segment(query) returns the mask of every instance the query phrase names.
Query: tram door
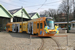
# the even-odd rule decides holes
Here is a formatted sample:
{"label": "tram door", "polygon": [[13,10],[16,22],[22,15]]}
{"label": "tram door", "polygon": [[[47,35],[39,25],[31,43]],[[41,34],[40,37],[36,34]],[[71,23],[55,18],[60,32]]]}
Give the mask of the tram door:
{"label": "tram door", "polygon": [[30,23],[28,23],[28,32],[30,35]]}
{"label": "tram door", "polygon": [[29,33],[33,34],[33,22],[29,23],[28,24],[28,33],[31,34]]}
{"label": "tram door", "polygon": [[15,24],[12,24],[12,32],[15,32]]}
{"label": "tram door", "polygon": [[40,31],[39,35],[42,36],[40,35],[44,36],[44,22],[42,21],[40,21]]}
{"label": "tram door", "polygon": [[41,33],[40,32],[40,22],[38,20],[37,25],[37,34]]}
{"label": "tram door", "polygon": [[20,24],[12,24],[12,32],[16,32],[16,30],[17,28],[19,33]]}

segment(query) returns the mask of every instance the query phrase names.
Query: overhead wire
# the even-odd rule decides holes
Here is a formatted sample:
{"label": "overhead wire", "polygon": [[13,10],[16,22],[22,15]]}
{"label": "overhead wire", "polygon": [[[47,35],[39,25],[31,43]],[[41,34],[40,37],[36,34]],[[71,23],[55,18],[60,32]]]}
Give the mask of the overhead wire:
{"label": "overhead wire", "polygon": [[[40,9],[42,6],[49,4],[56,3],[56,2],[46,3],[46,4],[44,3],[48,0],[45,0],[45,1],[40,7],[33,11],[30,12],[33,12]],[[60,1],[56,1],[58,2]]]}
{"label": "overhead wire", "polygon": [[[34,7],[42,5],[43,7],[43,4],[39,4],[37,5],[27,6],[23,6],[26,8],[30,7]],[[1,1],[0,2],[11,5],[15,6],[19,6],[20,5],[16,5],[14,4],[8,3]],[[51,4],[59,2],[60,1],[56,1],[56,2],[45,3],[44,5]]]}
{"label": "overhead wire", "polygon": [[28,1],[18,0],[22,2],[26,2]]}
{"label": "overhead wire", "polygon": [[5,4],[16,6],[20,7],[20,6],[13,4],[4,2],[0,0],[0,2],[4,3]]}
{"label": "overhead wire", "polygon": [[[56,1],[56,2],[50,2],[50,3],[46,3],[47,0],[45,0],[45,2],[43,4],[33,5],[32,6],[27,6],[26,7],[24,6],[24,8],[28,8],[28,7],[35,7],[35,6],[40,6],[39,8],[36,9],[36,10],[33,10],[36,11],[36,10],[39,10],[41,7],[50,4],[51,7],[51,4],[59,2],[59,1]],[[8,4],[8,5],[13,5],[13,6],[22,7],[18,5],[12,4],[11,3],[6,3],[6,2],[0,1],[1,2],[5,4]],[[41,5],[41,6],[40,6]],[[33,12],[33,11],[32,12]]]}
{"label": "overhead wire", "polygon": [[[18,4],[21,3],[23,6],[24,4],[25,3],[18,2],[17,2],[10,0],[10,1]],[[25,5],[26,5],[27,4],[25,4]]]}
{"label": "overhead wire", "polygon": [[[47,0],[45,0],[45,2],[38,8],[36,10],[40,9],[45,3]],[[32,12],[36,11],[34,10],[35,11],[30,11]]]}
{"label": "overhead wire", "polygon": [[[38,4],[38,5],[26,6],[27,7],[34,7],[39,6],[44,4]],[[54,2],[46,3],[44,5],[56,3],[60,2],[58,1]]]}
{"label": "overhead wire", "polygon": [[45,0],[45,2],[37,9],[36,10],[40,9],[45,3],[47,0]]}

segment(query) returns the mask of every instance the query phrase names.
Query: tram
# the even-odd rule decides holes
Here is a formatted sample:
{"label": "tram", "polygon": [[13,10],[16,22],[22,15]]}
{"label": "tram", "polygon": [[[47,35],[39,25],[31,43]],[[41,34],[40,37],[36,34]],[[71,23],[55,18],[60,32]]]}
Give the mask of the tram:
{"label": "tram", "polygon": [[18,33],[26,32],[26,33],[34,35],[35,34],[39,36],[53,36],[57,33],[56,32],[53,19],[52,17],[42,17],[40,18],[39,18],[27,21],[19,22],[13,22],[7,23],[6,28],[7,33],[8,32],[12,31],[10,32],[20,32]]}

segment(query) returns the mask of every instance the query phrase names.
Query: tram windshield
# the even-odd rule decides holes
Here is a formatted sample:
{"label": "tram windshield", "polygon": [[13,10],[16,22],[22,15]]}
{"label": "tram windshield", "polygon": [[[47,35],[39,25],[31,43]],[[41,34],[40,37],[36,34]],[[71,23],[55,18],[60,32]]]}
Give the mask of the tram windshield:
{"label": "tram windshield", "polygon": [[48,29],[54,29],[54,21],[50,18],[46,18],[46,22],[48,27],[50,28]]}

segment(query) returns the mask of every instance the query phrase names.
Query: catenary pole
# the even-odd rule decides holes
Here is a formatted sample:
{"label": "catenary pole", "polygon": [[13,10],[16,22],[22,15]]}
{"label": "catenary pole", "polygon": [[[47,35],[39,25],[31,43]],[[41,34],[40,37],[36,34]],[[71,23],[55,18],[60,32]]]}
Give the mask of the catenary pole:
{"label": "catenary pole", "polygon": [[22,28],[22,32],[23,30],[23,5],[22,7],[21,16],[21,20],[22,24],[21,26]]}
{"label": "catenary pole", "polygon": [[69,15],[69,0],[67,0],[67,33],[69,33],[69,17],[68,19]]}
{"label": "catenary pole", "polygon": [[75,21],[75,4],[74,6],[75,2],[74,0],[73,1],[73,17]]}

